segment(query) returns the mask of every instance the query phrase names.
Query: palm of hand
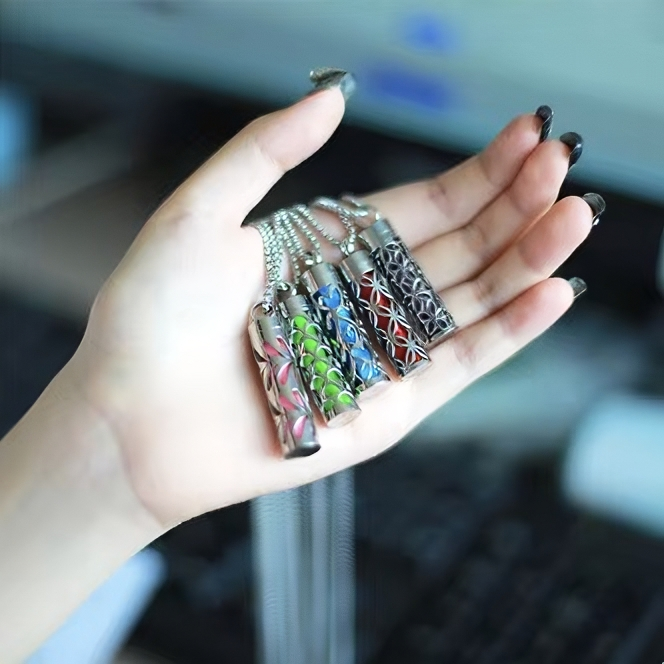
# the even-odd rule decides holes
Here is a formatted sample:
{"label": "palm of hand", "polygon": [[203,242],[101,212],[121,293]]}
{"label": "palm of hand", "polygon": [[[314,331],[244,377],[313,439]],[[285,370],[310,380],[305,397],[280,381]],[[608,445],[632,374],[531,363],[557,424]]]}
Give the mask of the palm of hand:
{"label": "palm of hand", "polygon": [[553,204],[567,171],[568,148],[556,141],[539,144],[539,121],[533,116],[521,116],[507,127],[483,154],[432,181],[412,184],[368,197],[393,222],[448,305],[463,331],[434,350],[432,367],[413,380],[393,384],[383,394],[362,404],[363,415],[341,429],[320,429],[321,451],[312,457],[286,462],[281,457],[246,334],[249,310],[261,295],[264,277],[261,239],[254,229],[241,227],[241,221],[278,177],[320,147],[336,127],[344,110],[340,92],[330,89],[250,125],[188,181],[156,212],[96,300],[84,342],[73,363],[88,400],[104,417],[114,433],[134,489],[145,505],[164,523],[171,524],[224,505],[308,482],[380,453],[472,381],[499,364],[557,320],[572,302],[572,290],[565,281],[547,278],[589,233],[593,215],[582,199],[572,198]]}

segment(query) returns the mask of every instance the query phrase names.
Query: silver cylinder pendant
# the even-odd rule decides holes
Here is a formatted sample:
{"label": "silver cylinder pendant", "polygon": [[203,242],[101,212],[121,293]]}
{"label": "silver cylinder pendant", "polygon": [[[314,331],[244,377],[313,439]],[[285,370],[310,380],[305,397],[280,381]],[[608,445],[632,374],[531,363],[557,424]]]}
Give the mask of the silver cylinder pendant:
{"label": "silver cylinder pendant", "polygon": [[361,232],[360,236],[369,248],[371,255],[384,273],[397,300],[403,305],[407,317],[427,347],[435,345],[456,330],[456,324],[444,303],[404,243],[385,218],[380,218],[368,228]]}
{"label": "silver cylinder pendant", "polygon": [[329,339],[332,350],[356,396],[377,391],[371,388],[388,385],[389,378],[372,346],[355,305],[348,294],[336,267],[329,263],[322,262],[313,266],[302,275],[301,280],[320,312],[323,330]]}
{"label": "silver cylinder pendant", "polygon": [[367,316],[385,353],[399,375],[404,377],[429,365],[429,357],[415,330],[411,326],[405,316],[404,309],[395,298],[383,273],[366,250],[357,250],[341,262],[341,270],[356,300]]}
{"label": "silver cylinder pendant", "polygon": [[289,339],[294,351],[298,367],[316,405],[329,427],[340,426],[355,418],[361,412],[353,395],[353,390],[346,380],[321,327],[319,314],[308,296],[297,294],[286,295],[281,304],[282,312],[289,330]]}
{"label": "silver cylinder pendant", "polygon": [[295,365],[295,357],[282,325],[282,320],[278,312],[268,313],[257,307],[252,315],[249,326],[249,332],[253,353],[259,368],[270,411],[276,427],[279,441],[285,458],[291,458],[311,455],[320,449],[316,433],[313,414],[305,386]]}

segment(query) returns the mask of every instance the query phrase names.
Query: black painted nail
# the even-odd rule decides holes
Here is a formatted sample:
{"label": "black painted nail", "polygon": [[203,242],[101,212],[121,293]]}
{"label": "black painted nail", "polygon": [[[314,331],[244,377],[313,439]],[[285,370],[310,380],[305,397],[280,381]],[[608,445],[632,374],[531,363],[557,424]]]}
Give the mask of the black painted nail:
{"label": "black painted nail", "polygon": [[582,198],[590,207],[593,213],[593,226],[595,226],[599,223],[601,215],[603,214],[606,208],[605,200],[599,194],[593,193],[587,193]]}
{"label": "black painted nail", "polygon": [[339,88],[346,101],[354,92],[356,88],[356,81],[354,75],[342,69],[327,67],[315,68],[310,72],[309,77],[314,86],[314,90],[310,94],[326,89],[330,89],[335,87]]}
{"label": "black painted nail", "polygon": [[587,286],[586,282],[582,279],[578,277],[573,277],[568,280],[568,282],[572,288],[574,296],[574,299],[576,299],[581,295],[587,291]]}
{"label": "black painted nail", "polygon": [[572,168],[577,163],[581,156],[583,151],[583,139],[580,134],[573,132],[567,132],[560,137],[560,141],[570,148],[571,151],[569,157],[569,168]]}
{"label": "black painted nail", "polygon": [[554,112],[548,105],[542,105],[536,110],[535,115],[542,120],[542,125],[540,135],[540,142],[543,142],[547,140],[551,132]]}

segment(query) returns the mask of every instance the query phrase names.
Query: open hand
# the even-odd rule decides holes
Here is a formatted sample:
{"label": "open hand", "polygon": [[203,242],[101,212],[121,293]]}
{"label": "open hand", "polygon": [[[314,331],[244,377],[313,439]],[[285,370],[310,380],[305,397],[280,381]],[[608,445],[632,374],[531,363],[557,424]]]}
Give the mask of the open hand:
{"label": "open hand", "polygon": [[569,166],[570,147],[559,141],[540,142],[542,120],[532,113],[513,120],[484,152],[432,180],[410,184],[364,197],[389,218],[445,301],[461,331],[432,351],[432,367],[412,380],[393,384],[379,396],[362,403],[363,414],[342,429],[320,429],[321,452],[304,459],[282,461],[247,337],[248,316],[265,283],[259,232],[241,222],[280,177],[323,146],[342,119],[345,102],[338,88],[318,91],[289,108],[258,119],[237,135],[176,191],[150,219],[97,298],[82,345],[67,369],[92,407],[105,419],[116,440],[130,484],[144,505],[166,526],[218,507],[314,480],[383,452],[438,407],[542,333],[573,303],[573,289],[566,281],[549,277],[588,235],[595,213],[583,199],[574,197],[555,202]]}

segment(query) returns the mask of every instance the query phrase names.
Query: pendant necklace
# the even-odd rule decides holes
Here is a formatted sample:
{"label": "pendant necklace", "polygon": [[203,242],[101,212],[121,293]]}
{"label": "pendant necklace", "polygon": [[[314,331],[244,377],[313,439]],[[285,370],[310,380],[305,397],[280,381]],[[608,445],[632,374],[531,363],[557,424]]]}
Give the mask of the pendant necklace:
{"label": "pendant necklace", "polygon": [[354,391],[345,376],[332,348],[331,343],[324,332],[320,313],[311,298],[298,287],[301,274],[300,260],[304,254],[304,250],[291,221],[288,210],[282,210],[272,215],[273,223],[289,258],[293,273],[294,284],[282,284],[277,290],[277,296],[299,370],[320,413],[328,426],[332,427],[344,425],[356,417],[360,411],[354,396]]}
{"label": "pendant necklace", "polygon": [[254,306],[250,316],[249,333],[254,357],[258,365],[270,412],[274,421],[280,446],[285,457],[291,458],[311,455],[320,449],[315,428],[314,418],[304,382],[297,368],[293,349],[281,315],[276,305],[275,295],[281,280],[283,256],[283,247],[270,220],[254,223],[263,241],[267,285],[261,302]]}
{"label": "pendant necklace", "polygon": [[372,219],[372,224],[358,234],[368,248],[374,261],[378,264],[387,278],[393,293],[406,310],[408,318],[428,348],[437,344],[456,331],[457,327],[449,311],[435,289],[427,278],[407,247],[386,218],[374,208],[349,195],[344,195],[341,200],[351,208],[351,213],[357,218]]}
{"label": "pendant necklace", "polygon": [[298,205],[289,210],[292,222],[309,241],[311,252],[305,255],[305,264],[307,268],[300,277],[300,282],[320,311],[323,328],[331,342],[331,346],[356,397],[364,399],[377,393],[391,381],[372,345],[357,305],[348,291],[337,267],[331,263],[323,261],[320,241],[316,233],[335,246],[342,244],[319,224],[306,205]]}
{"label": "pendant necklace", "polygon": [[429,363],[429,357],[417,332],[409,322],[405,308],[396,298],[385,275],[366,248],[356,242],[359,230],[353,215],[346,206],[333,199],[321,197],[314,200],[312,206],[335,214],[345,226],[347,233],[345,240],[337,244],[345,256],[340,265],[343,276],[355,300],[369,321],[379,343],[398,375],[403,378],[425,368]]}

